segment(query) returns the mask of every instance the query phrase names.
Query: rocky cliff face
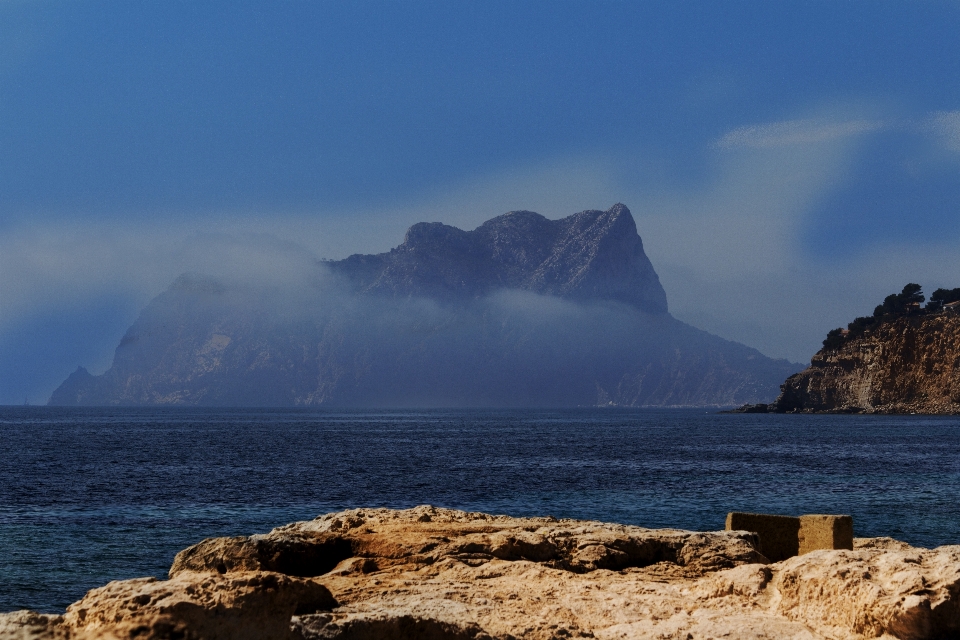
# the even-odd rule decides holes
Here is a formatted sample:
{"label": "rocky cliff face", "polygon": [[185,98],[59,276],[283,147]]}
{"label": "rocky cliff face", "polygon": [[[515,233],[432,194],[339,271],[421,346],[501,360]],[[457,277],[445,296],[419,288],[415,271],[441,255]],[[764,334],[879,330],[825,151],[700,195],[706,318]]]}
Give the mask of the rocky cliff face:
{"label": "rocky cliff face", "polygon": [[334,271],[347,277],[358,291],[445,299],[480,297],[499,289],[517,289],[572,299],[619,301],[651,313],[667,313],[667,299],[658,277],[646,255],[632,215],[625,205],[618,204],[606,211],[588,210],[554,222],[531,211],[514,211],[491,219],[473,231],[465,231],[439,223],[419,223],[410,228],[402,244],[388,253],[376,255],[355,255],[341,261],[328,263]]}
{"label": "rocky cliff face", "polygon": [[773,399],[780,381],[799,367],[689,327],[668,315],[666,296],[645,253],[630,212],[621,204],[606,211],[586,211],[555,222],[528,211],[502,215],[469,232],[439,224],[418,224],[410,229],[403,244],[390,252],[319,264],[312,285],[280,291],[186,275],[148,305],[118,345],[112,367],[100,377],[78,368],[54,393],[50,402],[57,405],[141,405],[164,404],[259,406],[331,405],[348,406],[722,406]]}
{"label": "rocky cliff face", "polygon": [[59,617],[28,613],[0,614],[0,638],[93,638],[274,640],[317,639],[551,640],[557,638],[731,638],[750,639],[793,638],[797,640],[894,638],[914,640],[957,637],[960,632],[960,546],[919,549],[888,539],[856,539],[853,550],[820,550],[772,564],[756,550],[756,534],[744,531],[696,532],[651,529],[600,522],[496,516],[423,506],[407,510],[355,509],[281,527],[267,534],[206,540],[177,554],[167,580],[144,578],[115,582],[91,591]]}
{"label": "rocky cliff face", "polygon": [[788,378],[782,386],[782,392],[771,409],[782,412],[838,412],[960,414],[960,317],[953,312],[933,315],[907,316],[879,325],[860,337],[844,341],[838,349],[823,349],[815,355],[807,369]]}

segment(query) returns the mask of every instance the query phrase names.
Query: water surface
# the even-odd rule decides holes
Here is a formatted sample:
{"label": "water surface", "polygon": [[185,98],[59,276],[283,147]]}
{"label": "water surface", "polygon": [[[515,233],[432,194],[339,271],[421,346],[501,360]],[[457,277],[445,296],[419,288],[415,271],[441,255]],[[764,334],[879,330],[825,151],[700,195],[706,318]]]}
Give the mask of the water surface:
{"label": "water surface", "polygon": [[337,509],[378,506],[401,508],[424,504],[515,515],[549,515],[698,530],[722,529],[727,511],[852,514],[857,536],[890,536],[921,546],[960,543],[960,419],[952,417],[722,415],[702,410],[496,410],[364,411],[178,409],[87,409],[1,407],[0,418],[0,612],[22,608],[56,612],[107,580],[164,575],[177,551],[206,537],[249,534]]}

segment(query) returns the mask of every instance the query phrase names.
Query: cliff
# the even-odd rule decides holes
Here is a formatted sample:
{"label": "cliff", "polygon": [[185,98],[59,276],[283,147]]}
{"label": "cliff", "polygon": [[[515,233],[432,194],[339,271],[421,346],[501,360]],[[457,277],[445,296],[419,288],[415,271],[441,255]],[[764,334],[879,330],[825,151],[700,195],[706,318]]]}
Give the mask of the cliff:
{"label": "cliff", "polygon": [[781,394],[770,409],[779,412],[920,413],[925,414],[960,414],[960,317],[951,311],[934,314],[904,316],[875,326],[861,335],[842,341],[834,348],[824,348],[813,357],[807,369],[788,378],[781,387]]}
{"label": "cliff", "polygon": [[344,260],[316,265],[305,286],[265,287],[186,274],[151,302],[122,338],[109,371],[95,377],[81,367],[52,394],[51,405],[374,406],[725,406],[772,400],[781,381],[800,367],[695,329],[669,316],[665,292],[643,248],[633,217],[623,204],[606,211],[585,211],[554,222],[532,212],[512,212],[493,219],[470,232],[437,223],[413,225],[402,244],[386,254],[352,256]]}
{"label": "cliff", "polygon": [[960,633],[960,545],[921,550],[889,539],[855,539],[852,550],[821,550],[771,563],[756,550],[757,535],[746,531],[696,532],[651,529],[600,522],[496,516],[423,506],[408,510],[354,509],[284,526],[264,535],[208,539],[177,554],[167,580],[144,578],[114,582],[91,591],[59,616],[21,612],[0,615],[0,638],[105,638],[239,640],[380,639],[484,640],[578,638],[792,638],[798,640],[892,638],[916,640],[953,637]]}
{"label": "cliff", "polygon": [[513,211],[490,220],[471,232],[438,223],[419,223],[409,229],[403,243],[388,253],[373,255],[354,255],[344,260],[327,263],[334,271],[347,277],[358,291],[405,296],[418,296],[442,299],[480,297],[499,289],[517,289],[578,300],[602,300],[622,302],[651,313],[667,313],[667,298],[651,263],[646,255],[632,215],[625,205],[619,203],[606,211],[588,210],[554,222],[531,211]]}

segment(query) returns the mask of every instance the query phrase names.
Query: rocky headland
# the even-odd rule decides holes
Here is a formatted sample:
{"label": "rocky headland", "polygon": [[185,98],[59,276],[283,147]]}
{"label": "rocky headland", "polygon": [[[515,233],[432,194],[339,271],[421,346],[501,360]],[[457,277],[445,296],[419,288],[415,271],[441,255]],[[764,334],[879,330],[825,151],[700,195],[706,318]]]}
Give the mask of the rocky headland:
{"label": "rocky headland", "polygon": [[833,329],[807,369],[791,376],[781,386],[781,393],[774,403],[741,407],[740,412],[921,414],[960,415],[960,315],[958,311],[960,289],[935,291],[926,307],[919,306],[925,299],[918,284],[908,284],[901,293],[889,296],[875,310],[873,315],[857,318],[844,329]]}
{"label": "rocky headland", "polygon": [[869,333],[843,343],[838,349],[823,349],[813,357],[809,368],[786,379],[774,410],[782,412],[819,412],[916,414],[960,414],[960,316],[953,314],[904,317],[878,327]]}
{"label": "rocky headland", "polygon": [[326,263],[334,272],[343,275],[356,291],[405,297],[414,296],[448,300],[478,298],[500,289],[517,289],[582,301],[618,301],[650,313],[667,314],[667,297],[652,264],[646,255],[632,214],[624,204],[616,204],[607,211],[587,210],[556,221],[530,211],[515,211],[493,218],[470,232],[440,223],[418,223],[408,230],[402,244],[387,253],[372,255],[353,255],[346,259]]}
{"label": "rocky headland", "polygon": [[427,639],[680,638],[913,639],[957,637],[960,632],[960,545],[921,550],[886,538],[856,539],[852,550],[819,550],[772,563],[758,552],[757,535],[743,530],[700,533],[548,518],[512,518],[423,506],[408,510],[356,509],[284,526],[259,536],[208,539],[177,554],[166,580],[146,578],[114,582],[91,591],[60,616],[18,612],[0,615],[0,638],[233,639]]}
{"label": "rocky headland", "polygon": [[525,210],[497,216],[470,232],[436,222],[411,226],[403,242],[389,252],[309,265],[294,283],[268,286],[187,273],[148,305],[117,346],[112,366],[100,376],[80,367],[53,392],[50,405],[100,405],[313,406],[395,407],[724,406],[773,400],[781,381],[801,366],[766,357],[755,349],[714,336],[678,321],[669,314],[666,294],[647,255],[631,212],[621,203],[605,211],[588,210],[555,221]]}

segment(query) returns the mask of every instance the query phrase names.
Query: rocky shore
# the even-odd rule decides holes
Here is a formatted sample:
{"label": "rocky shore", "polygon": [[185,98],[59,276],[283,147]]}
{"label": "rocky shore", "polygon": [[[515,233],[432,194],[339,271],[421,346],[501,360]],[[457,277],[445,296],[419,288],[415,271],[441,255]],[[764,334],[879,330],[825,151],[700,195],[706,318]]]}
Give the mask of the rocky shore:
{"label": "rocky shore", "polygon": [[813,357],[809,368],[787,379],[781,388],[782,392],[774,405],[777,412],[807,412],[960,414],[960,316],[952,314],[906,317],[878,326],[857,339],[848,340],[836,349],[823,349]]}
{"label": "rocky shore", "polygon": [[741,531],[697,532],[652,529],[597,522],[496,516],[423,506],[408,510],[362,509],[334,513],[281,527],[261,536],[208,539],[177,554],[166,580],[146,578],[113,582],[91,591],[60,616],[21,612],[0,615],[0,638],[233,639],[340,639],[675,638],[940,638],[960,635],[960,545],[921,550],[890,539],[855,539],[853,550],[820,550],[773,563],[759,553],[756,534]]}

